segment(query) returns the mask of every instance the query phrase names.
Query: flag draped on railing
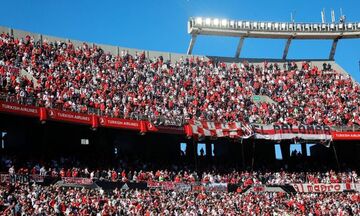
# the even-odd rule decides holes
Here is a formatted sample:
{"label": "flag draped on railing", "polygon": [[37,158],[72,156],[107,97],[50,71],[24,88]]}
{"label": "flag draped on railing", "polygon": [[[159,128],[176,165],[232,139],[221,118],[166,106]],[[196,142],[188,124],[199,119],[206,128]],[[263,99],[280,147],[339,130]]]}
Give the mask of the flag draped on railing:
{"label": "flag draped on railing", "polygon": [[253,131],[250,126],[244,123],[240,122],[219,123],[203,121],[190,120],[188,126],[184,130],[187,131],[188,138],[189,136],[206,137],[219,137],[242,138],[248,138],[252,136],[253,135]]}

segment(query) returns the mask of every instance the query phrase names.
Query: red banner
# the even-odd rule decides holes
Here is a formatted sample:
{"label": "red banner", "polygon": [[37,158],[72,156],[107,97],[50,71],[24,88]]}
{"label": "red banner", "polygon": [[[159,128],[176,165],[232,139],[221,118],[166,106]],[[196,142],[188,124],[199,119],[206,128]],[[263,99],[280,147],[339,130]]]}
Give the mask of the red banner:
{"label": "red banner", "polygon": [[338,132],[334,131],[333,133],[332,131],[332,136],[333,140],[360,140],[360,132]]}
{"label": "red banner", "polygon": [[123,119],[117,118],[104,117],[100,117],[99,120],[99,124],[104,127],[119,128],[134,130],[139,130],[140,128],[140,121],[134,120]]}
{"label": "red banner", "polygon": [[48,110],[48,115],[50,120],[60,121],[64,121],[68,122],[84,124],[91,125],[92,123],[91,119],[91,115],[84,114],[72,112],[63,111],[59,110],[52,109]]}
{"label": "red banner", "polygon": [[40,116],[39,115],[39,108],[34,106],[30,106],[13,103],[5,102],[0,101],[0,112],[12,113],[12,114],[29,116],[36,117]]}

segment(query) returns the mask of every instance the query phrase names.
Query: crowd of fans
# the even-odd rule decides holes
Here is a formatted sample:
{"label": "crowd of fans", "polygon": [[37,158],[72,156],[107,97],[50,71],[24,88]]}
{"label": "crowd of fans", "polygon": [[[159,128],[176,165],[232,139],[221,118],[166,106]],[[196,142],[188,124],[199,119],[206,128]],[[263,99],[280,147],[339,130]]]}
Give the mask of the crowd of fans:
{"label": "crowd of fans", "polygon": [[24,184],[17,184],[12,187],[0,187],[0,206],[2,215],[122,215],[233,215],[351,215],[360,215],[360,196],[359,192],[338,193],[326,193],[322,194],[310,193],[286,194],[281,192],[247,193],[227,192],[185,191],[167,191],[158,189],[152,190],[123,190],[115,189],[114,191],[105,193],[103,190],[87,189],[75,189],[63,188],[55,186],[43,186]]}
{"label": "crowd of fans", "polygon": [[[202,58],[184,58],[174,62],[166,61],[160,56],[154,59],[146,58],[145,53],[138,53],[132,56],[123,50],[118,56],[103,51],[100,47],[84,44],[77,48],[70,42],[60,41],[56,42],[36,41],[29,36],[20,40],[4,33],[0,37],[0,91],[21,101],[30,98],[40,106],[50,107],[83,113],[96,111],[102,115],[126,118],[145,118],[155,122],[160,119],[177,120],[196,119],[222,122],[231,121],[242,121],[250,123],[261,123],[316,124],[334,126],[350,126],[360,124],[360,87],[349,76],[333,70],[330,64],[324,64],[323,68],[313,67],[306,61],[300,66],[292,62],[281,64],[271,64],[266,62],[261,66],[255,66],[246,62],[239,64],[227,64],[213,60],[206,60]],[[251,99],[255,95],[264,95],[269,97],[276,103],[255,102]],[[22,77],[11,68],[27,71],[35,80]]]}
{"label": "crowd of fans", "polygon": [[78,161],[76,162],[63,158],[60,160],[53,160],[50,162],[28,161],[27,163],[15,164],[10,157],[2,156],[0,166],[2,171],[14,175],[35,175],[57,177],[74,177],[89,178],[95,180],[102,180],[128,182],[165,182],[167,181],[179,183],[193,183],[197,182],[208,183],[225,183],[238,184],[246,187],[254,184],[259,185],[281,185],[297,183],[360,183],[360,177],[356,170],[337,171],[330,170],[325,172],[319,171],[290,171],[283,169],[278,171],[270,170],[255,170],[255,171],[239,169],[235,169],[228,167],[211,166],[200,170],[195,170],[184,165],[170,165],[159,168],[153,163],[147,163],[140,161],[132,161],[120,160],[117,166],[110,167],[89,167]]}

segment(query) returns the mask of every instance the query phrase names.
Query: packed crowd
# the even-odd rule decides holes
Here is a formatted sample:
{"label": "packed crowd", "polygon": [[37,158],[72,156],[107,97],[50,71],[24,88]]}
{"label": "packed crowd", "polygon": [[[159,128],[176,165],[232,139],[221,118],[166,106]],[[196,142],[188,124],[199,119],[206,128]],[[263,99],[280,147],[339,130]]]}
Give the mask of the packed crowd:
{"label": "packed crowd", "polygon": [[318,194],[312,193],[300,194],[287,194],[279,192],[253,193],[244,194],[238,193],[216,192],[189,192],[154,190],[116,190],[105,194],[103,190],[85,189],[75,189],[63,188],[54,186],[46,187],[34,185],[19,184],[14,187],[0,187],[0,213],[6,215],[105,215],[181,215],[293,215],[360,215],[360,196],[359,192],[344,193],[332,193]]}
{"label": "packed crowd", "polygon": [[[164,61],[162,57],[151,59],[145,57],[145,52],[131,56],[124,50],[117,56],[104,52],[100,47],[84,44],[80,47],[76,47],[70,42],[57,41],[59,42],[36,41],[29,36],[20,40],[4,33],[0,37],[0,91],[8,95],[13,95],[19,102],[31,97],[40,106],[50,107],[79,112],[92,112],[96,110],[102,115],[126,118],[147,118],[158,124],[159,119],[177,120],[196,119],[222,122],[231,121],[242,121],[250,123],[263,123],[314,124],[343,126],[360,125],[360,87],[348,76],[333,70],[330,64],[324,64],[323,68],[312,67],[307,61],[300,66],[292,62],[281,65],[265,63],[261,66],[255,66],[245,62],[241,64],[229,64],[201,58],[185,58],[174,62]],[[255,102],[251,99],[255,95],[266,95],[276,103]],[[26,71],[35,78],[35,82],[14,72],[13,68]]]}
{"label": "packed crowd", "polygon": [[0,171],[7,172],[10,176],[15,175],[35,175],[57,177],[74,177],[89,178],[95,180],[102,180],[128,182],[163,182],[167,181],[179,183],[193,183],[197,182],[208,183],[225,183],[238,184],[246,187],[254,184],[259,185],[263,184],[268,185],[281,185],[297,183],[360,183],[360,177],[355,170],[337,171],[330,170],[325,172],[317,171],[293,171],[283,170],[277,171],[271,170],[259,170],[251,171],[213,166],[207,167],[201,170],[195,170],[184,165],[171,165],[160,168],[154,163],[146,163],[139,161],[132,161],[120,160],[119,163],[111,168],[85,166],[83,163],[71,161],[68,159],[54,160],[46,163],[33,160],[26,163],[16,164],[8,156],[1,157]]}

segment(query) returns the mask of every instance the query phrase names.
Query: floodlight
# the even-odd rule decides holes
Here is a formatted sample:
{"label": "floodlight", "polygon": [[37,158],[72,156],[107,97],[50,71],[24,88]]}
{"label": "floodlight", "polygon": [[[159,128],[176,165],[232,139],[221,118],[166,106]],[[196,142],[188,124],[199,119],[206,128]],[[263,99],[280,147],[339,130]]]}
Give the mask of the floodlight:
{"label": "floodlight", "polygon": [[207,26],[210,26],[211,22],[211,19],[210,18],[206,18],[205,23]]}
{"label": "floodlight", "polygon": [[216,26],[220,25],[219,24],[219,18],[218,20],[217,18],[213,20],[213,24]]}
{"label": "floodlight", "polygon": [[202,18],[201,17],[197,17],[195,21],[196,24],[198,25],[202,25]]}

